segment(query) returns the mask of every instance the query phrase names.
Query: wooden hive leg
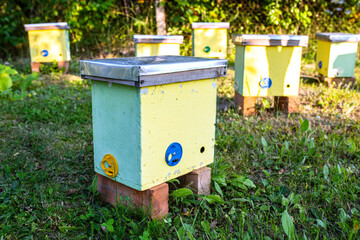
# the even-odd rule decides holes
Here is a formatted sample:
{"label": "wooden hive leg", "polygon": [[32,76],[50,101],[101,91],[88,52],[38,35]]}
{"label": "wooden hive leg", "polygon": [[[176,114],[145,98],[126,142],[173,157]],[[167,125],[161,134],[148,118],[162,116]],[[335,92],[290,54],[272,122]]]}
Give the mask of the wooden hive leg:
{"label": "wooden hive leg", "polygon": [[211,191],[211,168],[207,167],[203,167],[201,168],[193,171],[185,175],[178,178],[180,182],[180,186],[189,186],[191,190],[192,189],[195,194],[210,195]]}
{"label": "wooden hive leg", "polygon": [[144,191],[139,191],[99,174],[97,174],[98,180],[98,184],[97,189],[100,193],[102,199],[107,202],[115,206],[118,203],[126,204],[131,203],[138,207],[143,207],[150,212],[152,219],[161,219],[168,213],[169,209],[168,201],[169,195],[169,189],[168,184],[164,183]]}
{"label": "wooden hive leg", "polygon": [[59,64],[58,65],[59,69],[64,68],[64,70],[65,68],[64,73],[68,73],[69,67],[69,61],[61,61],[57,63]]}
{"label": "wooden hive leg", "polygon": [[41,63],[37,62],[31,62],[31,71],[34,72],[40,73],[40,69]]}
{"label": "wooden hive leg", "polygon": [[235,103],[239,113],[245,116],[250,116],[254,114],[255,112],[255,107],[256,97],[246,97],[241,95],[237,92],[235,90]]}
{"label": "wooden hive leg", "polygon": [[277,109],[283,111],[287,113],[293,113],[298,112],[299,101],[299,97],[297,96],[279,96],[275,96],[274,99],[275,109]]}

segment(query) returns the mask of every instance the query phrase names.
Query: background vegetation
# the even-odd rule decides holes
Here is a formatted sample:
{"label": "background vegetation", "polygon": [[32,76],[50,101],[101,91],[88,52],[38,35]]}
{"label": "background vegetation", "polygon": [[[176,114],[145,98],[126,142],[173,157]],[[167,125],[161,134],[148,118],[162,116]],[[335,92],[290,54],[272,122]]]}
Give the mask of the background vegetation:
{"label": "background vegetation", "polygon": [[[71,50],[73,57],[125,56],[133,54],[131,38],[132,34],[156,34],[155,13],[155,0],[146,0],[141,3],[131,0],[51,0],[47,1],[39,0],[18,0],[14,1],[0,1],[0,58],[7,61],[15,57],[29,57],[27,37],[23,25],[29,23],[67,21],[70,25]],[[358,33],[360,26],[360,4],[358,0],[245,0],[219,0],[215,1],[209,0],[200,1],[196,0],[171,0],[164,2],[167,16],[167,28],[168,34],[181,34],[186,38],[181,50],[183,55],[190,55],[191,51],[190,39],[192,22],[201,21],[210,22],[227,21],[231,23],[229,33],[304,34],[313,38],[316,32],[322,31]],[[314,53],[315,44],[310,44],[310,58]]]}

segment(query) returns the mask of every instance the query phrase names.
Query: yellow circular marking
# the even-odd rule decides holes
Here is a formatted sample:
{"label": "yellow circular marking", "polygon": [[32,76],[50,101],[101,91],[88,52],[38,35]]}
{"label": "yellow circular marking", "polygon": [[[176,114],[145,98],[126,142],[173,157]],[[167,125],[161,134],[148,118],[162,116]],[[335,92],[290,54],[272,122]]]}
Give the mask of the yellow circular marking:
{"label": "yellow circular marking", "polygon": [[118,164],[114,156],[110,154],[106,154],[103,158],[101,162],[101,166],[104,171],[106,175],[112,178],[114,178],[118,173]]}

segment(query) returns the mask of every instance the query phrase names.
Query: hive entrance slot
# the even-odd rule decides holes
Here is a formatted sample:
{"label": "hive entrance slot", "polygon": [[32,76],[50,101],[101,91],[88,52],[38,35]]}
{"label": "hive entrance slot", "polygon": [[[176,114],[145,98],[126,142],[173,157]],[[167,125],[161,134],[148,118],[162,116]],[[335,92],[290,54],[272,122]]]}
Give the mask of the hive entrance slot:
{"label": "hive entrance slot", "polygon": [[200,148],[200,153],[203,153],[205,151],[205,147],[204,146]]}

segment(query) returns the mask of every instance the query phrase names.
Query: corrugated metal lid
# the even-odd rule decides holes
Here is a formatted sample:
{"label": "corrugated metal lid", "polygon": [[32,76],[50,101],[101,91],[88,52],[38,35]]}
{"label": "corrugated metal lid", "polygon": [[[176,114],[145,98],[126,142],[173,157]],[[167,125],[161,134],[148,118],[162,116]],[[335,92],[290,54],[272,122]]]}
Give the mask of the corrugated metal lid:
{"label": "corrugated metal lid", "polygon": [[207,28],[214,29],[212,28],[221,29],[228,29],[229,27],[229,22],[195,22],[191,24],[193,29],[203,28]]}
{"label": "corrugated metal lid", "polygon": [[317,33],[316,36],[316,38],[322,40],[332,42],[360,42],[360,34],[356,34],[340,33]]}
{"label": "corrugated metal lid", "polygon": [[300,35],[271,35],[249,34],[233,34],[232,37],[232,41],[234,44],[241,45],[267,46],[307,46],[308,44],[308,36]]}
{"label": "corrugated metal lid", "polygon": [[37,30],[41,30],[58,29],[70,29],[70,27],[67,22],[59,22],[55,23],[47,23],[29,24],[25,24],[24,26],[26,31]]}
{"label": "corrugated metal lid", "polygon": [[[106,81],[111,79],[119,80],[123,83],[129,85],[141,86],[158,85],[173,82],[190,81],[194,80],[211,78],[215,77],[226,76],[227,60],[181,56],[151,56],[147,57],[140,57],[118,58],[111,59],[81,60],[80,62],[82,78],[86,78]],[[186,77],[182,77],[182,75],[186,75]],[[125,82],[131,82],[128,84]],[[191,74],[188,73],[190,70]]]}
{"label": "corrugated metal lid", "polygon": [[133,42],[136,43],[179,43],[179,44],[183,43],[183,36],[179,35],[133,35]]}

